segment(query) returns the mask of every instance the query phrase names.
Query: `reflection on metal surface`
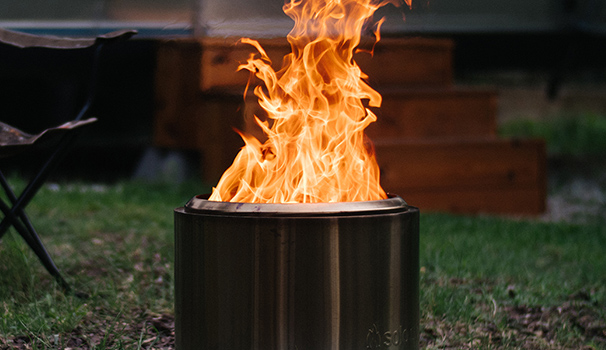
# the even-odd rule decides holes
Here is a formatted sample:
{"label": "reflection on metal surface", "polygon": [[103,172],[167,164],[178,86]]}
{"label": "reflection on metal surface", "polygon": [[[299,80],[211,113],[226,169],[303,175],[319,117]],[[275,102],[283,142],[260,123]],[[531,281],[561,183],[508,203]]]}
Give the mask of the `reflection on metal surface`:
{"label": "reflection on metal surface", "polygon": [[176,330],[177,346],[180,350],[195,349],[296,349],[300,350],[403,349],[418,349],[418,270],[419,213],[417,208],[407,206],[399,197],[378,201],[329,204],[340,208],[314,211],[307,204],[283,205],[265,209],[271,204],[262,204],[259,210],[249,206],[243,214],[238,203],[209,202],[198,196],[187,207],[175,209],[176,260],[175,265]]}
{"label": "reflection on metal surface", "polygon": [[401,211],[407,209],[407,204],[401,197],[388,194],[389,198],[381,200],[353,202],[319,203],[286,203],[282,204],[222,202],[212,201],[207,200],[208,195],[198,195],[191,199],[185,206],[185,210],[193,212],[205,212],[215,215],[222,215],[239,214],[243,215],[252,214],[257,214],[283,216],[320,216],[344,214],[344,215]]}

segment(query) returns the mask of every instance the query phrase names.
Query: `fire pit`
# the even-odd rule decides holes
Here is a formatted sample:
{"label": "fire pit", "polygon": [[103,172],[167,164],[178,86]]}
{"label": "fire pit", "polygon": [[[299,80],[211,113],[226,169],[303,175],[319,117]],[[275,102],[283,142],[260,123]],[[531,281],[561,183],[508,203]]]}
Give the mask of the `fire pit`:
{"label": "fire pit", "polygon": [[176,343],[178,349],[296,349],[300,350],[347,349],[418,349],[419,308],[418,303],[419,261],[418,257],[419,211],[397,196],[382,200],[360,202],[288,204],[268,204],[217,202],[207,200],[205,196],[196,196],[184,207],[175,209],[176,255],[175,259]]}
{"label": "fire pit", "polygon": [[265,137],[259,138],[240,132],[245,144],[210,195],[194,197],[186,206],[175,210],[176,260],[175,264],[176,344],[179,350],[218,349],[303,350],[418,349],[419,211],[397,196],[389,196],[380,185],[380,172],[371,143],[364,134],[364,129],[377,118],[367,106],[380,107],[381,96],[368,85],[352,56],[360,41],[363,24],[379,6],[389,3],[399,5],[399,0],[290,1],[282,8],[296,23],[288,37],[293,52],[284,57],[282,69],[275,71],[267,54],[257,41],[244,37],[240,41],[257,49],[239,69],[247,69],[266,86],[253,88],[260,106],[266,113],[266,120],[255,118]]}

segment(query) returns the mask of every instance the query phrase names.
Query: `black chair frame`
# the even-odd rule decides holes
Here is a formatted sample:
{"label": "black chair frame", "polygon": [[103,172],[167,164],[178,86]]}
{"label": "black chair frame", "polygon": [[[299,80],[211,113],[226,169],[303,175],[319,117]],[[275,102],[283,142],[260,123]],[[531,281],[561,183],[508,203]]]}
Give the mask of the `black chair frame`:
{"label": "black chair frame", "polygon": [[16,157],[43,147],[51,148],[51,152],[18,197],[9,184],[1,170],[0,173],[0,183],[10,203],[0,200],[0,209],[5,216],[0,222],[0,240],[12,225],[40,260],[45,268],[56,280],[63,290],[67,292],[71,291],[70,286],[63,277],[42,242],[28,216],[25,209],[52,172],[59,164],[73,145],[79,133],[83,130],[82,126],[90,124],[97,119],[92,118],[85,120],[95,97],[97,84],[100,58],[102,50],[106,45],[122,40],[127,39],[136,34],[136,31],[128,30],[113,32],[93,38],[86,38],[82,39],[32,35],[4,29],[0,29],[0,43],[24,49],[31,48],[43,48],[51,50],[67,50],[93,48],[93,54],[88,83],[88,90],[85,102],[71,122],[55,128],[49,129],[39,135],[34,136],[23,133],[16,129],[4,124],[3,129],[20,136],[21,142],[9,143],[0,145],[0,157]]}

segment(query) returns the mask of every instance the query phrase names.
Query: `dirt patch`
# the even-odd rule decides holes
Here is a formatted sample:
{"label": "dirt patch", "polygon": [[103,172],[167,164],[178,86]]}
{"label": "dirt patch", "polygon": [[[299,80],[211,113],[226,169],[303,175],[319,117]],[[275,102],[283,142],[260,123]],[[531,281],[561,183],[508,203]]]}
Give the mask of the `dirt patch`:
{"label": "dirt patch", "polygon": [[[522,305],[502,307],[501,311],[504,322],[479,322],[472,324],[457,322],[453,324],[432,316],[421,320],[420,349],[473,349],[486,346],[493,349],[596,349],[606,347],[606,323],[599,311],[600,306],[595,304],[587,293],[579,292],[572,296],[565,302],[558,306],[547,307]],[[50,339],[42,339],[32,334],[16,336],[6,340],[0,339],[0,350],[31,349],[40,347],[61,349],[84,350],[104,346],[109,348],[121,345],[127,348],[140,345],[142,349],[161,349],[171,350],[175,348],[175,339],[174,316],[166,314],[159,315],[146,315],[132,325],[119,320],[87,320],[71,332],[58,335]],[[576,329],[576,339],[562,338],[559,331],[570,327]],[[143,313],[140,309],[131,313]]]}
{"label": "dirt patch", "polygon": [[467,324],[460,322],[453,323],[431,316],[421,322],[422,327],[420,337],[421,349],[473,349],[477,348],[506,349],[514,348],[521,349],[584,349],[589,350],[606,348],[606,322],[601,307],[592,301],[588,293],[580,292],[569,297],[567,301],[558,306],[547,307],[522,305],[503,307],[500,311],[501,321],[495,322],[479,320],[473,324]]}
{"label": "dirt patch", "polygon": [[[160,315],[149,315],[142,320],[132,324],[117,320],[108,321],[104,320],[87,320],[71,332],[54,336],[50,338],[43,338],[34,334],[16,336],[5,340],[0,337],[0,350],[21,350],[42,348],[72,350],[86,350],[94,348],[130,348],[134,347],[151,350],[155,349],[170,350],[175,349],[174,316],[166,314]],[[134,309],[135,313],[140,311]]]}

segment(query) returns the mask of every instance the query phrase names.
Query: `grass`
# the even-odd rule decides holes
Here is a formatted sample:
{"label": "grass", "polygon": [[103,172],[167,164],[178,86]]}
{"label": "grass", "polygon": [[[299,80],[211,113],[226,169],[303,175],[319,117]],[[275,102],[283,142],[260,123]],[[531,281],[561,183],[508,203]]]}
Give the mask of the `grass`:
{"label": "grass", "polygon": [[606,116],[597,114],[587,113],[582,114],[555,116],[547,120],[528,119],[524,118],[516,119],[503,123],[500,127],[499,133],[503,136],[510,137],[536,137],[545,139],[547,146],[548,153],[555,156],[593,157],[598,156],[602,157],[606,148]]}
{"label": "grass", "polygon": [[[24,348],[33,349],[155,349],[174,348],[173,300],[173,208],[183,205],[192,195],[208,190],[196,184],[175,185],[124,182],[113,185],[63,184],[44,187],[27,209],[47,247],[69,281],[76,289],[89,295],[86,300],[63,294],[19,237],[11,232],[0,241],[0,349]],[[458,216],[434,213],[421,213],[421,342],[424,349],[606,349],[606,227],[597,223],[578,225],[503,218]],[[13,178],[12,182],[22,186],[20,180]]]}
{"label": "grass", "polygon": [[[576,225],[557,223],[543,223],[502,219],[491,217],[469,217],[431,214],[422,217],[421,262],[421,308],[425,321],[426,334],[444,334],[446,339],[427,338],[429,348],[442,348],[447,345],[453,348],[504,348],[553,349],[564,348],[577,349],[599,340],[601,348],[606,348],[606,258],[603,253],[606,242],[606,229],[601,225]],[[580,324],[578,312],[586,312],[588,324]],[[535,324],[529,323],[522,327],[519,322],[538,317]],[[595,330],[602,332],[596,337],[586,336]],[[558,308],[566,311],[558,313]]]}
{"label": "grass", "polygon": [[173,250],[172,209],[184,204],[193,193],[199,193],[206,190],[192,184],[178,186],[123,183],[111,186],[80,184],[66,184],[43,188],[28,208],[28,212],[55,261],[77,291],[87,293],[90,297],[84,300],[62,293],[18,235],[11,232],[4,237],[0,245],[0,349],[7,344],[22,341],[43,348],[79,347],[77,343],[88,344],[95,349],[133,348],[139,343],[160,335],[170,336],[170,332],[158,333],[151,329],[165,327],[163,316],[172,315],[172,275]]}

